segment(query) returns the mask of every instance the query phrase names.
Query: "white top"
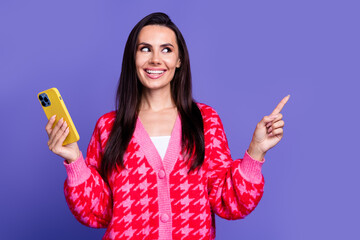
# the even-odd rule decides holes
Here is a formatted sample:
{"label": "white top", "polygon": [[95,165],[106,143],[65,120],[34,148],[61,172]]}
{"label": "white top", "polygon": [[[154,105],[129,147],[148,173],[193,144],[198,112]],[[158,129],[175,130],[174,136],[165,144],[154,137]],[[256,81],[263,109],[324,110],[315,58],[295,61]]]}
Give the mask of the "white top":
{"label": "white top", "polygon": [[171,136],[156,136],[154,137],[150,137],[158,152],[162,160],[163,160],[169,143],[170,139]]}

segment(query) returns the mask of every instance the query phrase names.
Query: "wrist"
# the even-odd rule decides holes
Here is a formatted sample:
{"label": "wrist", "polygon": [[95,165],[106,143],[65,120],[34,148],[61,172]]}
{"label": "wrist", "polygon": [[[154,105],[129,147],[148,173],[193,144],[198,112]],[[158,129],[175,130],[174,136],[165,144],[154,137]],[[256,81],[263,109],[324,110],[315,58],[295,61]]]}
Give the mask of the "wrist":
{"label": "wrist", "polygon": [[74,162],[80,158],[80,151],[78,150],[75,157],[75,154],[73,158],[66,159],[67,163],[70,164]]}
{"label": "wrist", "polygon": [[258,161],[263,161],[263,160],[265,156],[266,152],[261,151],[259,147],[255,144],[251,142],[247,151],[250,156],[254,159]]}

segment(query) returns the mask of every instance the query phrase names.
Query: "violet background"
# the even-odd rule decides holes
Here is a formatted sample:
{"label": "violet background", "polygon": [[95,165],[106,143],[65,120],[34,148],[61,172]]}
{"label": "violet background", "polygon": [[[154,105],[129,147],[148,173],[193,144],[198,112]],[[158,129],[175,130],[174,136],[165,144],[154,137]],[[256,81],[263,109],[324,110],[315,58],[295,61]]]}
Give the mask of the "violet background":
{"label": "violet background", "polygon": [[85,152],[97,119],[103,114],[114,109],[114,97],[120,70],[124,45],[130,31],[140,19],[151,12],[160,11],[167,13],[182,31],[189,48],[193,77],[194,96],[200,102],[204,102],[215,108],[222,117],[233,158],[242,158],[257,123],[264,115],[268,115],[282,98],[291,93],[291,98],[282,112],[285,120],[284,137],[278,145],[267,153],[263,171],[265,179],[265,193],[258,207],[245,220],[229,221],[217,217],[217,239],[274,239],[278,240],[323,239],[359,239],[359,206],[360,198],[358,182],[360,131],[359,125],[360,35],[359,1],[321,1],[317,0],[287,1],[114,1],[90,1],[0,0],[0,93],[1,115],[0,219],[0,239],[101,239],[105,230],[92,229],[79,224],[68,209],[63,193],[63,185],[66,175],[61,159],[48,150],[45,130],[46,118],[36,96],[39,91],[55,86],[60,90],[80,134],[79,148]]}

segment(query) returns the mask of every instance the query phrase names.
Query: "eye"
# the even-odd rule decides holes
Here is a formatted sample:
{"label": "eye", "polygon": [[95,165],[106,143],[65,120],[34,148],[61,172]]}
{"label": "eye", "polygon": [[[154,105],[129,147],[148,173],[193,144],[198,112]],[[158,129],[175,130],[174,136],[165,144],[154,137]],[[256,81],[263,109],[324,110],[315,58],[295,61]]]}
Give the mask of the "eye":
{"label": "eye", "polygon": [[146,52],[150,52],[150,51],[149,47],[143,47],[139,49],[141,50],[139,51]]}
{"label": "eye", "polygon": [[163,49],[162,52],[167,53],[171,52],[171,49],[167,47]]}

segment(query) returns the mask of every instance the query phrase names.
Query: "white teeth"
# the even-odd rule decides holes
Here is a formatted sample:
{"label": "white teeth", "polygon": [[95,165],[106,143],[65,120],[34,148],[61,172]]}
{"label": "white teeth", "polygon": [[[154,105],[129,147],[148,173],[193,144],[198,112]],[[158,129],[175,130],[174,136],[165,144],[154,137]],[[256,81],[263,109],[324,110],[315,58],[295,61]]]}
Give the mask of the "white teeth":
{"label": "white teeth", "polygon": [[165,71],[161,70],[146,70],[147,73],[152,74],[161,74]]}

